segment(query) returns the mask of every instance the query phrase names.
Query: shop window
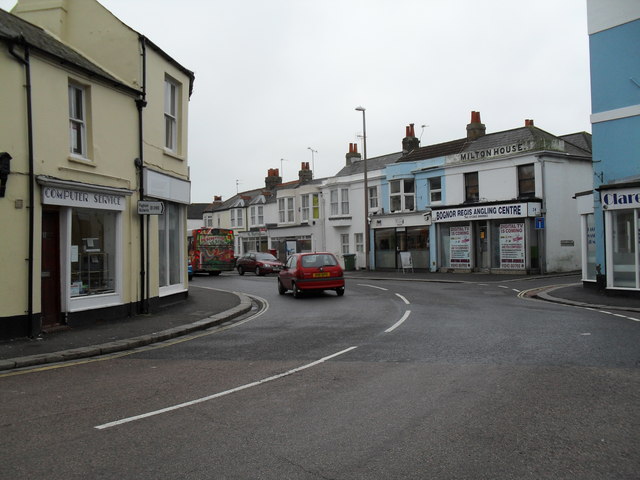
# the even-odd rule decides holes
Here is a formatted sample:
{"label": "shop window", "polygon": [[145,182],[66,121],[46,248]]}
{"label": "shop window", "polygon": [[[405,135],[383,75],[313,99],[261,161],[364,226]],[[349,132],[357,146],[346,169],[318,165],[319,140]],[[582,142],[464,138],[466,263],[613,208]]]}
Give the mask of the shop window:
{"label": "shop window", "polygon": [[182,246],[184,235],[181,225],[181,209],[179,205],[171,202],[165,202],[166,205],[165,214],[158,216],[159,262],[159,287],[182,284],[183,261]]}
{"label": "shop window", "polygon": [[71,278],[70,293],[71,297],[78,297],[102,294],[115,292],[116,226],[117,212],[77,208],[72,210],[71,219]]}
{"label": "shop window", "polygon": [[179,108],[179,96],[181,88],[178,82],[166,76],[165,81],[164,115],[165,121],[165,148],[172,152],[178,152],[178,135],[179,119],[178,114]]}
{"label": "shop window", "polygon": [[478,172],[470,172],[464,174],[465,196],[465,202],[470,203],[474,203],[479,201],[479,193]]}
{"label": "shop window", "polygon": [[534,164],[528,164],[526,165],[521,165],[517,167],[518,183],[518,194],[519,198],[531,198],[535,197],[535,179]]}
{"label": "shop window", "polygon": [[414,179],[403,179],[401,180],[393,180],[389,182],[390,194],[390,212],[409,211],[415,211],[415,186]]}
{"label": "shop window", "polygon": [[429,191],[430,204],[440,204],[442,200],[441,177],[434,177],[428,179]]}
{"label": "shop window", "polygon": [[395,229],[376,229],[374,238],[375,248],[375,262],[376,268],[396,268],[396,257],[397,253],[396,246],[396,233]]}
{"label": "shop window", "polygon": [[637,269],[636,260],[636,247],[638,240],[635,233],[637,229],[634,222],[634,211],[624,210],[622,211],[612,211],[610,216],[612,240],[611,245],[613,280],[613,287],[621,287],[636,288],[636,273]]}
{"label": "shop window", "polygon": [[584,257],[585,263],[583,267],[583,279],[596,281],[596,235],[595,218],[593,213],[589,214],[583,215],[584,233],[586,237],[583,241],[585,246],[585,253]]}
{"label": "shop window", "polygon": [[70,83],[68,87],[69,119],[69,127],[70,149],[71,154],[84,158],[88,158],[88,144],[87,139],[88,135],[87,114],[88,88],[79,85],[75,83]]}

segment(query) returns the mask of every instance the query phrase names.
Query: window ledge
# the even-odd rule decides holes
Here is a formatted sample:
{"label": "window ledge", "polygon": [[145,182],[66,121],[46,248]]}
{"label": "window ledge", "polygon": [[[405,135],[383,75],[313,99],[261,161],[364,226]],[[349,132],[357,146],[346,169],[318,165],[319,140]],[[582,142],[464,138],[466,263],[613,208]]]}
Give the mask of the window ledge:
{"label": "window ledge", "polygon": [[68,157],[68,161],[79,164],[87,166],[94,168],[96,167],[96,164],[91,159],[71,154]]}
{"label": "window ledge", "polygon": [[164,155],[165,155],[180,161],[185,161],[185,158],[182,156],[173,151],[172,151],[165,148],[163,150]]}

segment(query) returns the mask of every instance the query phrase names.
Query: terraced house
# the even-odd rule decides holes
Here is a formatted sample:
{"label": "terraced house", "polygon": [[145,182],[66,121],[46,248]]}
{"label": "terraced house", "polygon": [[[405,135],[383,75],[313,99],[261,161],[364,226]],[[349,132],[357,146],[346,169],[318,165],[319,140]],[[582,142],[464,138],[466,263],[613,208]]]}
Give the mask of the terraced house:
{"label": "terraced house", "polygon": [[0,70],[2,74],[0,133],[0,156],[2,160],[2,193],[0,197],[0,216],[10,227],[0,233],[0,259],[4,273],[0,281],[0,337],[35,335],[50,328],[129,315],[151,309],[168,297],[187,295],[186,249],[186,206],[191,202],[187,155],[187,113],[194,75],[147,38],[121,22],[95,0],[59,0],[51,2],[20,0],[10,13],[0,10]]}

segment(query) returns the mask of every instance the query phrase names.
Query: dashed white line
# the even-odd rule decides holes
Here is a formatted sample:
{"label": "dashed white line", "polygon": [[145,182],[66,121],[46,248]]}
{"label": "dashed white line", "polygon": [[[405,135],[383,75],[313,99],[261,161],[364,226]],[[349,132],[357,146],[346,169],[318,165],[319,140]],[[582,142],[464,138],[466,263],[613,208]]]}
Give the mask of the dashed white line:
{"label": "dashed white line", "polygon": [[520,293],[520,290],[513,288],[512,287],[512,291],[519,293]]}
{"label": "dashed white line", "polygon": [[389,291],[387,290],[389,289],[381,287],[367,284],[358,284],[359,286],[363,286],[368,287],[385,291]]}
{"label": "dashed white line", "polygon": [[408,318],[412,311],[408,310],[407,310],[399,321],[395,324],[386,330],[385,329],[385,333],[388,333],[394,330],[398,327]]}
{"label": "dashed white line", "polygon": [[509,288],[510,287],[506,286],[499,285],[498,288],[509,289]]}
{"label": "dashed white line", "polygon": [[165,413],[208,401],[211,400],[270,382],[293,374],[312,367],[349,352],[357,348],[356,345],[297,368],[254,382],[228,390],[187,402],[146,413],[103,424],[93,428],[101,430]]}
{"label": "dashed white line", "polygon": [[396,293],[395,295],[397,296],[404,301],[405,304],[409,305],[410,303],[403,295]]}

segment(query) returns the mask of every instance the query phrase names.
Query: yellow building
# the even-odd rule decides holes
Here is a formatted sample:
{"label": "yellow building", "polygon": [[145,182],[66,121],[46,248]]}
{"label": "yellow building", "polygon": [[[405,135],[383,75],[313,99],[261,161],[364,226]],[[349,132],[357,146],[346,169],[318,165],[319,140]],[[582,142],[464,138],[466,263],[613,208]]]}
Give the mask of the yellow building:
{"label": "yellow building", "polygon": [[3,78],[0,93],[0,216],[5,226],[0,232],[0,338],[34,335],[56,326],[107,320],[148,311],[169,297],[187,296],[186,247],[186,207],[190,202],[190,186],[187,159],[187,132],[188,104],[195,76],[142,35],[125,25],[95,0],[20,0],[11,13],[0,10],[0,69]]}

